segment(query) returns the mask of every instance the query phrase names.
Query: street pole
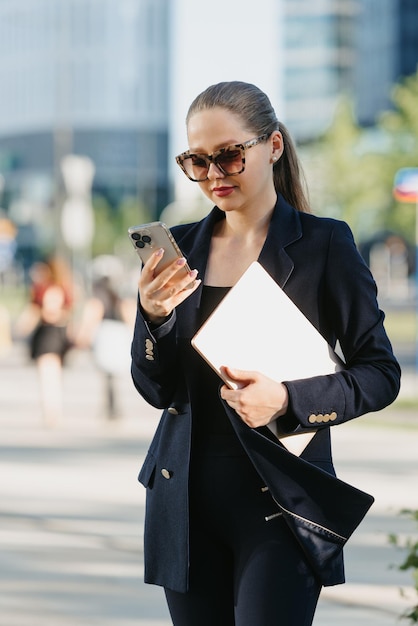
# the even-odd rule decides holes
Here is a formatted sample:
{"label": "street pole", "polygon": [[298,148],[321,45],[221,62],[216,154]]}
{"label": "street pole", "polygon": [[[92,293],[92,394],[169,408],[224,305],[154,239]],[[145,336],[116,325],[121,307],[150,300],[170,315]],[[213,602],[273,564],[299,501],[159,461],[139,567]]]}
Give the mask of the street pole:
{"label": "street pole", "polygon": [[78,270],[83,280],[85,291],[90,292],[90,280],[89,273],[92,257],[91,247],[95,228],[91,197],[93,180],[95,172],[94,164],[89,157],[71,154],[63,158],[61,162],[61,168],[67,195],[66,199],[62,208],[61,221],[61,229],[64,240],[71,250],[73,269]]}

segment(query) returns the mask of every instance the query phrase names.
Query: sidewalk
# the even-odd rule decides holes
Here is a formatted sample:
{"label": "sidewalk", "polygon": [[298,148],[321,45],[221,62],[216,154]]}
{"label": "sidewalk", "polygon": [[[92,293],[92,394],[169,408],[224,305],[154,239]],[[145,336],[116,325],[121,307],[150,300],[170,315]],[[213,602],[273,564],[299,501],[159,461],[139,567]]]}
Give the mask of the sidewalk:
{"label": "sidewalk", "polygon": [[[169,626],[170,622],[161,589],[142,583],[142,540],[144,491],[136,481],[137,473],[160,414],[145,404],[135,392],[128,373],[119,381],[118,396],[123,416],[119,422],[110,425],[103,416],[102,381],[86,354],[75,354],[65,374],[66,419],[54,430],[45,430],[40,419],[36,372],[25,360],[22,346],[16,346],[12,353],[0,359],[0,626]],[[410,572],[399,572],[396,566],[402,561],[402,554],[388,544],[388,533],[396,533],[403,537],[417,533],[414,524],[397,513],[404,508],[417,508],[418,428],[414,413],[391,409],[357,420],[333,430],[334,461],[340,478],[373,494],[377,500],[345,549],[347,584],[323,590],[314,626],[399,626],[399,614],[416,602]],[[405,393],[408,397],[414,393],[414,378],[411,374]],[[410,598],[402,598],[399,587],[409,588]]]}

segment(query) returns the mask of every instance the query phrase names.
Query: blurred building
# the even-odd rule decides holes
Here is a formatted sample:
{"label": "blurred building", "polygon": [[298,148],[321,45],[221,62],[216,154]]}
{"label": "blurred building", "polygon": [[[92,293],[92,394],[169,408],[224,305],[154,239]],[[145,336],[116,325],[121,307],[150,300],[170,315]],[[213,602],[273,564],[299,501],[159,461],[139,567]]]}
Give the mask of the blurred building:
{"label": "blurred building", "polygon": [[418,55],[418,0],[320,0],[316,2],[309,0],[285,0],[283,53],[284,61],[285,116],[287,124],[296,138],[302,141],[312,140],[329,125],[335,106],[336,100],[343,92],[353,98],[359,123],[366,126],[375,123],[378,113],[391,106],[390,97],[392,85],[402,77],[417,71]]}
{"label": "blurred building", "polygon": [[6,178],[5,202],[10,204],[17,197],[25,200],[17,219],[23,219],[25,214],[52,203],[61,160],[65,154],[74,153],[88,156],[95,162],[94,190],[104,195],[111,204],[116,204],[125,194],[134,197],[156,212],[167,204],[170,195],[167,170],[168,121],[168,40],[169,0],[0,0],[0,170]]}
{"label": "blurred building", "polygon": [[354,0],[320,0],[316,3],[309,0],[284,0],[285,5],[282,49],[284,102],[281,116],[295,138],[300,142],[312,140],[325,130],[332,118],[335,109],[336,99],[343,91],[352,92],[355,60],[355,40],[356,22],[358,15],[358,3]]}
{"label": "blurred building", "polygon": [[398,9],[398,53],[397,58],[398,64],[396,69],[397,75],[405,76],[415,73],[418,69],[418,4],[416,0],[399,0]]}
{"label": "blurred building", "polygon": [[357,7],[356,27],[354,33],[354,66],[352,92],[356,102],[358,119],[361,125],[373,125],[379,113],[391,106],[390,96],[393,84],[408,75],[415,73],[418,68],[418,2],[414,0],[357,0]]}

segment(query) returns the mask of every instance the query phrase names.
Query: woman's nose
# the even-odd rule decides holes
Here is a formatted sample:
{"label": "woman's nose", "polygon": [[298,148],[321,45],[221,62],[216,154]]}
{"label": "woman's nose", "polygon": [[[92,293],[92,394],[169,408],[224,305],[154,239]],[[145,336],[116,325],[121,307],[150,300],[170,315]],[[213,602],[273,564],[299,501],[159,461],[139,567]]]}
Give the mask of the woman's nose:
{"label": "woman's nose", "polygon": [[215,163],[211,162],[209,166],[208,173],[208,179],[213,180],[221,178],[223,178],[225,175],[216,165]]}

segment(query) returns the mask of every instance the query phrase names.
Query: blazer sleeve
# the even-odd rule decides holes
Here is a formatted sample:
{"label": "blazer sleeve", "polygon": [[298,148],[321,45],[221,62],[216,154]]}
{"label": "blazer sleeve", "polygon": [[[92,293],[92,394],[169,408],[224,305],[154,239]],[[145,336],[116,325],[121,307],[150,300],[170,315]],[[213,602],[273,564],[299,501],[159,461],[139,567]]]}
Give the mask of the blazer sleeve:
{"label": "blazer sleeve", "polygon": [[148,403],[157,408],[165,408],[170,404],[177,385],[177,377],[176,372],[180,372],[177,366],[176,317],[175,309],[163,324],[156,328],[151,328],[142,314],[141,308],[138,302],[137,313],[131,349],[131,374],[135,387]]}
{"label": "blazer sleeve", "polygon": [[378,307],[376,285],[367,266],[358,252],[350,228],[343,222],[335,221],[328,243],[328,251],[324,274],[324,300],[322,306],[326,306],[328,325],[341,346],[346,364],[345,369],[334,374],[301,380],[285,381],[289,394],[289,411],[284,421],[292,425],[291,431],[303,428],[318,428],[342,423],[366,413],[380,410],[395,400],[400,388],[400,369],[384,327],[384,314]]}

